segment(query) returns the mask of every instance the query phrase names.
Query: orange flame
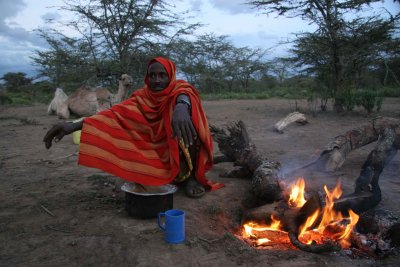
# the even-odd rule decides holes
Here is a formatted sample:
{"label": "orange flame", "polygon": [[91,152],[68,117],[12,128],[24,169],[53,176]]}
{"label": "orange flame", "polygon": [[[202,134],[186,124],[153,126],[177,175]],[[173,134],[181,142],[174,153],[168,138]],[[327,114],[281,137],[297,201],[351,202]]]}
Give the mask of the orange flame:
{"label": "orange flame", "polygon": [[248,238],[255,238],[256,240],[257,245],[261,245],[265,243],[271,242],[271,240],[267,238],[258,238],[257,236],[257,232],[272,231],[281,231],[281,226],[280,221],[271,216],[271,224],[263,226],[259,225],[256,223],[251,222],[243,225],[244,230],[244,234],[243,235]]}
{"label": "orange flame", "polygon": [[299,178],[295,183],[291,185],[291,192],[290,194],[288,204],[289,202],[289,206],[296,207],[302,207],[305,203],[306,201],[304,197],[305,186],[305,182],[303,178]]}
{"label": "orange flame", "polygon": [[270,225],[262,226],[259,225],[251,222],[243,225],[245,231],[246,237],[256,237],[256,235],[252,232],[255,231],[257,232],[270,230],[275,231],[280,231],[281,229],[280,221],[271,216],[271,221],[272,221]]}
{"label": "orange flame", "polygon": [[[323,210],[316,210],[312,215],[308,217],[305,223],[299,227],[299,240],[304,243],[310,244],[314,241],[318,243],[322,243],[327,239],[336,241],[344,248],[350,247],[350,243],[348,240],[359,218],[360,217],[351,210],[349,210],[349,217],[345,217],[339,212],[337,212],[333,209],[335,200],[340,198],[342,193],[340,180],[332,191],[328,190],[327,186],[323,186],[326,194],[326,204]],[[245,230],[244,236],[256,239],[257,246],[266,242],[270,242],[270,239],[264,235],[261,239],[257,237],[257,232],[268,231],[282,231],[280,221],[272,217],[271,216],[272,223],[266,226],[249,223],[243,226]],[[304,199],[305,191],[305,183],[303,178],[299,178],[291,187],[291,190],[288,202],[289,206],[300,208],[305,204],[306,200]],[[319,218],[321,218],[318,226],[313,229],[311,229],[314,224],[316,224]]]}

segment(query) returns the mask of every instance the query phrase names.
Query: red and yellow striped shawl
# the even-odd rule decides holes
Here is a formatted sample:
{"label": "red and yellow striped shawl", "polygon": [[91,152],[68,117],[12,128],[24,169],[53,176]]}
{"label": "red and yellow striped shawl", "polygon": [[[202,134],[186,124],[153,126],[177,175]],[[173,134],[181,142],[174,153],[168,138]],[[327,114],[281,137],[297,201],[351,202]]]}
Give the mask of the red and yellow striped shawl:
{"label": "red and yellow striped shawl", "polygon": [[[171,77],[169,86],[161,92],[153,92],[148,85],[134,92],[130,98],[106,110],[84,119],[81,138],[78,164],[99,169],[129,181],[147,185],[158,186],[172,182],[179,172],[180,163],[179,156],[179,149],[177,138],[172,138],[172,132],[171,119],[178,95],[185,94],[189,96],[191,103],[191,110],[192,120],[201,142],[201,146],[198,155],[195,174],[199,182],[212,190],[223,186],[207,180],[205,174],[212,166],[213,154],[213,144],[207,120],[201,104],[200,98],[195,88],[187,82],[180,80],[176,81],[174,70],[165,66]],[[146,75],[146,85],[148,80]]]}

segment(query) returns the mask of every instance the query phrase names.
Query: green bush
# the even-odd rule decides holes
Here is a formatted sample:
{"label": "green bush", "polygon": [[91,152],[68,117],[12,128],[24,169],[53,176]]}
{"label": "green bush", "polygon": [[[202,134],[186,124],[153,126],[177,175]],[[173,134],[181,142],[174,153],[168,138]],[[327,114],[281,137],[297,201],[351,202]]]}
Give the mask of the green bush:
{"label": "green bush", "polygon": [[400,87],[383,87],[379,89],[380,95],[386,97],[400,97]]}
{"label": "green bush", "polygon": [[269,93],[264,91],[265,92],[233,92],[213,93],[202,93],[201,96],[203,100],[208,100],[229,99],[267,99],[271,97]]}
{"label": "green bush", "polygon": [[32,101],[29,95],[21,92],[16,92],[18,93],[9,93],[8,95],[11,99],[12,100],[12,104],[19,105],[28,105],[32,104]]}
{"label": "green bush", "polygon": [[342,100],[343,105],[346,109],[348,111],[353,111],[355,107],[357,104],[357,97],[355,93],[351,90],[347,90],[340,96],[342,97],[341,102]]}
{"label": "green bush", "polygon": [[371,114],[375,107],[378,112],[380,110],[383,102],[383,98],[379,95],[377,91],[373,89],[363,89],[365,90],[356,91],[355,96],[357,105],[362,107],[368,112],[366,113]]}
{"label": "green bush", "polygon": [[0,92],[0,103],[1,105],[12,104],[12,100],[8,95],[6,92]]}

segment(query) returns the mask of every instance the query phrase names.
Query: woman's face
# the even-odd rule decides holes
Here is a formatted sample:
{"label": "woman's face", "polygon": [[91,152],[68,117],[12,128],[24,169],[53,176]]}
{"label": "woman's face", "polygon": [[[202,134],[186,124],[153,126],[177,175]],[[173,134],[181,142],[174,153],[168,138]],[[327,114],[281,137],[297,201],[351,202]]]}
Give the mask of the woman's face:
{"label": "woman's face", "polygon": [[166,70],[161,63],[157,62],[155,62],[150,65],[148,69],[149,85],[152,91],[161,91],[165,89],[168,85],[169,83],[169,79],[168,74]]}

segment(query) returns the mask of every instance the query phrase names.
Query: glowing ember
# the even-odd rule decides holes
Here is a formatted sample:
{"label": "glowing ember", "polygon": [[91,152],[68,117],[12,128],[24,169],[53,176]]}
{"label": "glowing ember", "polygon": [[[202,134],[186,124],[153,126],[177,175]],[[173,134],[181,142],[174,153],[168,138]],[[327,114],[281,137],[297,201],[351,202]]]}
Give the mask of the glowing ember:
{"label": "glowing ember", "polygon": [[[317,209],[312,215],[308,217],[304,224],[299,227],[299,239],[302,243],[309,244],[313,243],[322,244],[329,240],[337,242],[344,248],[348,248],[351,244],[348,240],[359,218],[359,216],[349,209],[349,217],[345,217],[339,212],[337,212],[333,209],[334,201],[340,198],[342,194],[340,181],[331,192],[325,185],[324,188],[326,195],[326,204],[323,210]],[[275,218],[271,217],[271,225],[259,225],[255,223],[248,223],[243,226],[244,228],[243,237],[253,240],[255,245],[262,245],[272,241],[276,242],[279,240],[286,244],[288,238],[282,238],[282,234],[288,235],[281,228],[281,222]],[[304,179],[300,178],[291,186],[290,196],[288,202],[289,207],[297,208],[301,208],[306,202],[304,195],[305,184]],[[276,233],[279,232],[280,237]]]}

